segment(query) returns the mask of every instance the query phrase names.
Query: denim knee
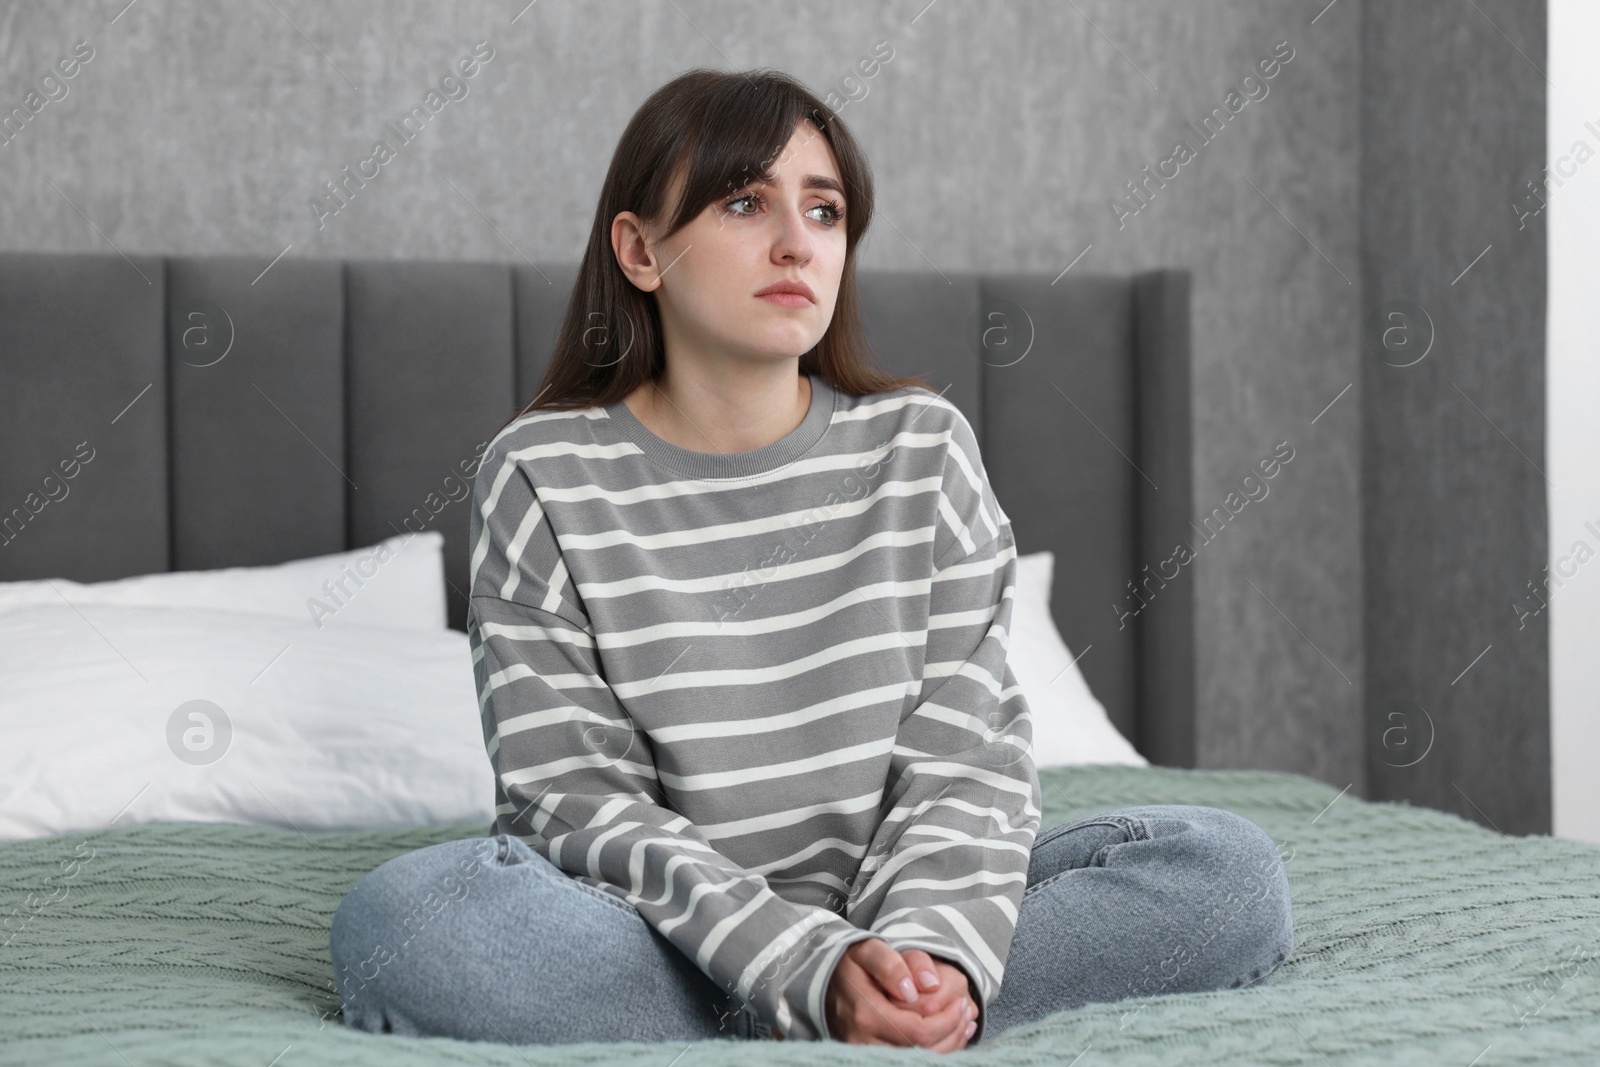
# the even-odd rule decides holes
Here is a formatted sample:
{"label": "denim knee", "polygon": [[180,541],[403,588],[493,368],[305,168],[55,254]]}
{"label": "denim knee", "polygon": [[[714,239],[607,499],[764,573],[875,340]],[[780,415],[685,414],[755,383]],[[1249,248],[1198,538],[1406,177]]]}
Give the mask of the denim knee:
{"label": "denim knee", "polygon": [[1260,961],[1235,984],[1248,984],[1270,973],[1289,956],[1292,949],[1293,924],[1291,900],[1285,864],[1276,842],[1259,824],[1237,813],[1219,808],[1197,806],[1200,810],[1196,813],[1226,844],[1218,844],[1230,854],[1232,868],[1237,876],[1230,894],[1242,897],[1246,905],[1238,919],[1251,922],[1255,941],[1261,947]]}
{"label": "denim knee", "polygon": [[383,976],[409,940],[450,902],[464,898],[473,879],[504,857],[505,839],[485,837],[454,840],[424,847],[392,858],[361,878],[340,901],[330,924],[329,951],[346,1024],[361,1027],[383,1018],[382,996]]}

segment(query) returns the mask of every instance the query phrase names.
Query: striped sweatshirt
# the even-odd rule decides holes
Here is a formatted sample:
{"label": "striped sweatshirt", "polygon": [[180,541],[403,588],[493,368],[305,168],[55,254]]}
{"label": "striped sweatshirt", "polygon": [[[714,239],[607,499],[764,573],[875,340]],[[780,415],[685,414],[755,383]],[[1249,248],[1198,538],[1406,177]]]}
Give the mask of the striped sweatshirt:
{"label": "striped sweatshirt", "polygon": [[737,453],[697,453],[657,438],[624,403],[522,415],[496,435],[475,480],[470,530],[469,636],[486,746],[496,782],[496,833],[516,836],[571,877],[624,900],[721,988],[788,1039],[829,1039],[824,997],[836,963],[851,943],[878,936],[899,950],[917,947],[964,969],[980,1013],[976,1042],[1003,977],[1041,811],[1029,709],[1006,659],[1017,561],[1011,525],[990,488],[971,425],[950,401],[917,386],[855,398],[812,374],[810,410],[795,430],[763,448]]}

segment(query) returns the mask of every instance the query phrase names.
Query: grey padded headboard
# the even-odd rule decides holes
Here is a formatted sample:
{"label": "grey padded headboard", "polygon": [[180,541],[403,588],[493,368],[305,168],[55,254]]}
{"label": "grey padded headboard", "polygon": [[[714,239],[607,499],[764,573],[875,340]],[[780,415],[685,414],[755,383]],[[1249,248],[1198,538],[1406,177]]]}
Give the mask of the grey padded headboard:
{"label": "grey padded headboard", "polygon": [[[368,545],[406,528],[444,532],[451,625],[465,628],[468,516],[460,470],[537,388],[576,272],[576,264],[333,260],[0,252],[0,581],[53,577],[92,581],[157,571],[265,564]],[[1193,577],[1170,580],[1138,614],[1130,586],[1186,536],[1190,505],[1189,272],[1162,269],[1132,276],[863,271],[860,284],[869,336],[881,363],[896,374],[921,373],[963,411],[976,429],[992,484],[1015,528],[1019,552],[1054,551],[1053,613],[1091,688],[1124,734],[1155,764],[1194,765]],[[92,448],[70,481],[45,478]]]}

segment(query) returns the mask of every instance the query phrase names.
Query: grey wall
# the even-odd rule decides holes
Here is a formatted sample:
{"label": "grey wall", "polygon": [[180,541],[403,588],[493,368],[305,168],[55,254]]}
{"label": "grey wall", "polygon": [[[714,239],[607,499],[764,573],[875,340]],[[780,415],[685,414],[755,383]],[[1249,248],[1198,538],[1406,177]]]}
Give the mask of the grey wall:
{"label": "grey wall", "polygon": [[[862,266],[1123,273],[1173,264],[1194,269],[1194,513],[1227,518],[1175,581],[1195,583],[1200,690],[1195,759],[1199,766],[1283,768],[1367,792],[1366,683],[1362,549],[1388,551],[1373,523],[1437,520],[1449,491],[1404,505],[1404,484],[1363,524],[1364,404],[1377,402],[1396,428],[1412,413],[1405,392],[1379,397],[1363,373],[1362,272],[1387,258],[1362,207],[1362,116],[1383,105],[1363,90],[1362,41],[1394,55],[1383,85],[1398,87],[1408,42],[1364,36],[1362,3],[1164,0],[1146,3],[808,3],[792,7],[683,0],[610,5],[483,3],[207,3],[146,0],[123,12],[115,2],[0,5],[0,110],[20,104],[32,83],[86,39],[95,56],[0,152],[0,242],[12,249],[174,252],[309,256],[577,259],[617,134],[647,93],[686,67],[779,67],[841,100],[841,112],[873,159],[881,210],[862,252]],[[309,203],[351,167],[479,41],[491,42],[495,57],[337,213],[319,221]],[[1409,43],[1429,63],[1457,79],[1513,74],[1512,63],[1477,65],[1490,51],[1471,8],[1434,3],[1426,36]],[[1384,607],[1419,632],[1463,558],[1444,570],[1385,568]],[[1393,260],[1399,280],[1456,264],[1465,248],[1407,238],[1413,250]],[[1240,481],[1282,441],[1295,451],[1260,498],[1239,508]],[[1294,54],[1268,81],[1239,85],[1283,41]],[[1195,155],[1164,183],[1145,177],[1183,140]],[[1423,85],[1404,106],[1424,126],[1444,89]],[[886,40],[893,56],[866,79],[857,66]],[[1071,360],[1070,337],[1027,358]],[[1463,386],[1498,399],[1494,381],[1473,372]],[[1398,465],[1410,463],[1407,440],[1382,438]],[[1508,19],[1534,48],[1531,15]],[[1384,786],[1400,792],[1433,780],[1415,775]],[[1438,225],[1449,234],[1454,204],[1439,204]],[[1459,156],[1418,161],[1448,172]],[[1195,130],[1214,109],[1213,132],[1204,141]],[[1062,419],[1092,418],[1064,402]],[[1407,688],[1385,672],[1382,691]],[[1486,722],[1504,705],[1479,705]]]}
{"label": "grey wall", "polygon": [[1506,0],[1471,7],[1434,0],[1427,3],[1369,3],[1365,7],[1361,226],[1367,305],[1377,323],[1366,331],[1362,378],[1369,793],[1441,807],[1512,834],[1551,831],[1548,616],[1526,583],[1541,589],[1548,554],[1545,443],[1546,214],[1523,182],[1541,175],[1545,157],[1546,4]]}

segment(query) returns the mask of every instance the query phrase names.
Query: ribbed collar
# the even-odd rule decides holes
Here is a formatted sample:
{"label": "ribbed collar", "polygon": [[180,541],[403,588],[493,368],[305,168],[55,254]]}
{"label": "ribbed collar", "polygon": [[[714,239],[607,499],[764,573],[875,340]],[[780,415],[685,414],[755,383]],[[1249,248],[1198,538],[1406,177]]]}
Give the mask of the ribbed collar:
{"label": "ribbed collar", "polygon": [[742,477],[767,472],[800,458],[821,440],[832,422],[838,394],[820,375],[810,374],[811,398],[807,414],[796,428],[780,439],[758,449],[732,453],[699,452],[679,447],[660,438],[641,423],[624,402],[620,400],[604,408],[608,417],[604,422],[619,436],[634,443],[654,462],[677,473],[698,478]]}

